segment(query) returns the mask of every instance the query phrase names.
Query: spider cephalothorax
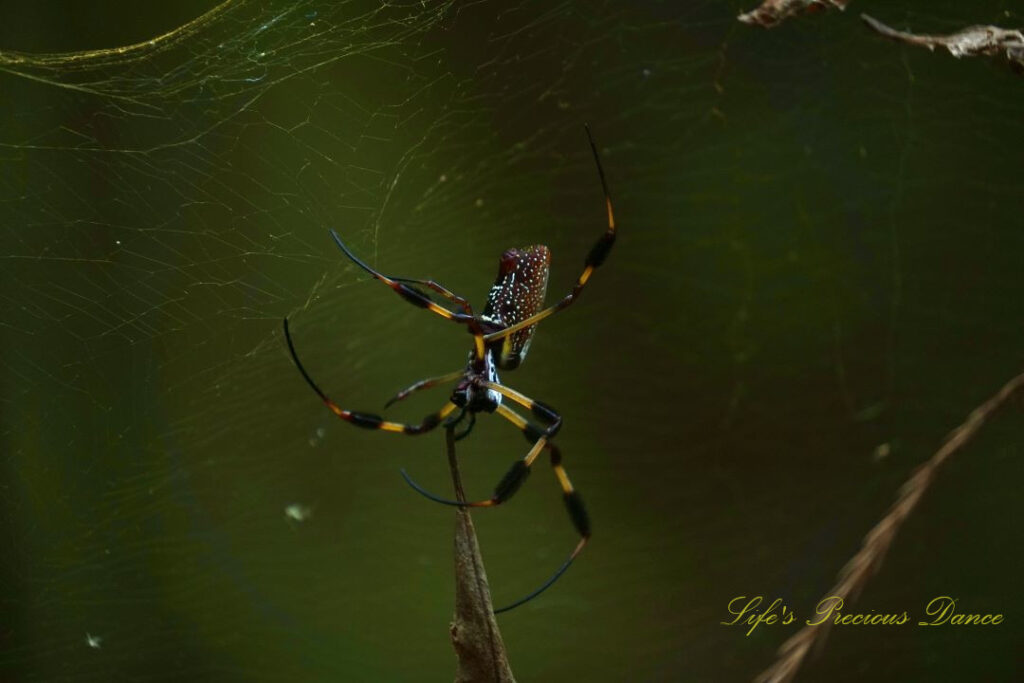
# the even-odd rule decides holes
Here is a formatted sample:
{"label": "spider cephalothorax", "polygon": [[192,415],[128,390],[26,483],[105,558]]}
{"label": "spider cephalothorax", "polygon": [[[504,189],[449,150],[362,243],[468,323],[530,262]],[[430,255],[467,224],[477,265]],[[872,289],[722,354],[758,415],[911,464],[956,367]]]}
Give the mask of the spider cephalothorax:
{"label": "spider cephalothorax", "polygon": [[[478,413],[496,413],[517,427],[531,444],[531,450],[511,466],[489,499],[470,502],[446,500],[424,490],[403,472],[408,483],[425,496],[439,503],[469,507],[488,507],[503,503],[521,487],[539,453],[547,450],[571,520],[581,539],[562,566],[539,588],[523,598],[494,612],[501,612],[524,603],[544,591],[561,576],[584,547],[591,534],[590,519],[563,466],[559,449],[551,441],[561,427],[562,418],[554,409],[501,383],[497,370],[516,370],[525,359],[539,321],[573,304],[596,268],[602,265],[614,243],[616,232],[610,196],[600,160],[588,128],[587,133],[605,196],[608,226],[586,257],[583,270],[570,293],[551,306],[543,308],[551,259],[550,250],[542,245],[506,250],[500,258],[498,274],[481,315],[475,315],[468,301],[434,281],[385,276],[356,257],[332,229],[331,234],[340,249],[361,268],[385,284],[410,303],[466,327],[475,341],[465,368],[415,383],[389,399],[388,406],[417,391],[450,382],[458,382],[445,406],[414,424],[389,421],[376,414],[351,411],[339,407],[316,385],[299,360],[285,319],[284,330],[291,356],[307,383],[336,416],[359,427],[415,435],[430,431],[444,422],[450,428],[468,416],[469,424],[456,438],[468,436]],[[506,399],[526,410],[545,426],[538,426],[504,403]],[[427,288],[449,301],[456,310],[438,304],[423,290],[411,285]]]}
{"label": "spider cephalothorax", "polygon": [[484,358],[478,361],[471,355],[467,368],[454,390],[450,399],[456,406],[471,414],[480,412],[493,413],[501,405],[502,396],[499,392],[488,388],[486,384],[496,384],[500,382],[494,360],[494,354],[488,349],[485,353]]}

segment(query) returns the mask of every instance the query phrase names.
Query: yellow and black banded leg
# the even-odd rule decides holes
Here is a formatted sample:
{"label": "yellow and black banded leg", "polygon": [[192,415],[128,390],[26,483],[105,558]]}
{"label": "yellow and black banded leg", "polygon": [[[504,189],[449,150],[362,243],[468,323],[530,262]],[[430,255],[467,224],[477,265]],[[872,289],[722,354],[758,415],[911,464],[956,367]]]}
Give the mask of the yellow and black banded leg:
{"label": "yellow and black banded leg", "polygon": [[579,295],[595,270],[604,263],[616,239],[616,228],[611,199],[602,165],[588,126],[586,130],[591,149],[598,169],[606,204],[608,224],[607,230],[595,243],[586,257],[584,270],[578,278],[571,292],[555,304],[515,324],[494,333],[484,335],[483,340],[487,344],[506,337],[535,324],[572,304]]}
{"label": "yellow and black banded leg", "polygon": [[466,324],[474,336],[475,342],[475,353],[478,360],[483,358],[485,345],[482,331],[477,320],[471,312],[455,313],[434,302],[427,294],[406,284],[401,280],[418,283],[431,288],[464,308],[468,308],[469,304],[464,298],[459,297],[440,285],[432,281],[389,277],[377,271],[361,260],[345,245],[333,228],[330,233],[338,246],[348,258],[376,279],[387,285],[408,302],[418,307],[426,309],[444,318],[460,324]]}
{"label": "yellow and black banded leg", "polygon": [[[516,412],[500,404],[496,407],[495,412],[508,420],[520,430],[532,447],[524,457],[516,461],[496,486],[492,498],[485,500],[461,502],[441,497],[426,490],[413,480],[403,468],[401,475],[411,487],[426,498],[442,504],[463,507],[492,507],[504,502],[517,492],[529,475],[531,466],[541,451],[547,448],[557,450],[548,440],[552,434],[531,423]],[[504,386],[486,383],[506,395],[515,396],[535,405],[537,403]],[[555,431],[561,422],[561,418],[552,411],[555,422]]]}
{"label": "yellow and black banded leg", "polygon": [[458,407],[449,401],[438,411],[425,416],[419,424],[410,424],[388,421],[376,414],[344,410],[333,402],[317,385],[308,374],[299,359],[290,335],[287,318],[284,322],[284,331],[289,350],[293,361],[307,383],[336,416],[355,425],[360,427],[410,435],[417,435],[425,433],[435,428]]}
{"label": "yellow and black banded leg", "polygon": [[403,400],[413,393],[417,391],[430,388],[438,385],[457,380],[465,374],[465,370],[461,369],[441,376],[421,380],[399,392],[388,400],[385,405],[386,408],[399,401]]}
{"label": "yellow and black banded leg", "polygon": [[[548,441],[550,437],[542,435],[524,458],[514,464],[496,489],[492,506],[505,501],[518,490],[528,475],[533,461],[543,448],[549,449],[552,467],[563,493],[563,499],[571,521],[581,539],[560,567],[539,587],[525,596],[508,605],[494,610],[495,614],[507,611],[526,603],[541,594],[556,582],[567,570],[589,541],[592,531],[590,519],[581,498],[574,488],[563,466],[560,448]],[[499,406],[497,412],[521,429],[528,440],[540,430],[516,413],[504,406]],[[562,421],[559,416],[558,425]]]}
{"label": "yellow and black banded leg", "polygon": [[[549,441],[550,437],[516,413],[504,406],[499,406],[497,412],[520,428],[527,440],[531,441],[540,434],[530,451],[523,459],[516,462],[505,475],[491,500],[487,502],[491,505],[499,504],[507,500],[519,489],[529,474],[533,462],[542,450],[546,448],[550,453],[552,467],[563,493],[567,510],[574,525],[583,540],[572,556],[574,558],[590,535],[590,526],[589,517],[562,464],[560,449]],[[558,425],[562,421],[559,416]]]}
{"label": "yellow and black banded leg", "polygon": [[474,314],[470,303],[464,298],[455,294],[435,281],[430,280],[395,277],[391,277],[391,279],[399,282],[417,284],[429,288],[460,307],[463,312],[471,316]]}
{"label": "yellow and black banded leg", "polygon": [[492,498],[488,501],[479,501],[472,505],[482,507],[501,504],[510,498],[517,492],[529,475],[532,464],[543,449],[548,448],[556,452],[557,448],[548,442],[549,436],[542,430],[528,421],[519,414],[503,405],[498,405],[496,412],[517,427],[532,446],[529,452],[521,459],[516,461],[504,476],[496,487]]}
{"label": "yellow and black banded leg", "polygon": [[577,532],[580,536],[580,540],[564,562],[544,583],[532,592],[510,604],[494,610],[495,614],[507,611],[526,603],[541,594],[555,583],[568,569],[576,558],[583,550],[590,538],[592,530],[589,517],[581,498],[572,485],[561,463],[561,452],[554,444],[547,443],[547,447],[550,451],[551,463],[563,493],[563,498],[571,520]]}
{"label": "yellow and black banded leg", "polygon": [[[520,429],[528,439],[536,436],[536,441],[527,456],[516,462],[499,483],[492,498],[486,501],[462,502],[442,498],[427,491],[414,482],[403,469],[402,475],[415,490],[433,501],[448,505],[464,507],[491,507],[507,501],[521,486],[529,474],[531,465],[541,450],[546,449],[550,451],[552,467],[563,493],[563,499],[572,524],[580,536],[580,540],[564,562],[541,586],[513,603],[494,610],[495,614],[510,610],[538,596],[556,582],[567,570],[586,545],[591,535],[591,523],[581,498],[574,488],[562,464],[561,453],[557,446],[549,442],[543,431],[509,408],[499,405],[496,411]],[[510,394],[502,393],[516,401]]]}
{"label": "yellow and black banded leg", "polygon": [[[517,403],[530,411],[536,417],[545,422],[548,426],[541,434],[548,439],[553,438],[559,430],[562,424],[562,418],[555,409],[540,401],[532,399],[509,387],[488,381],[481,381],[482,386],[497,392]],[[516,423],[525,432],[527,440],[532,444],[541,436],[531,431],[525,431],[532,426],[528,424],[525,428]]]}

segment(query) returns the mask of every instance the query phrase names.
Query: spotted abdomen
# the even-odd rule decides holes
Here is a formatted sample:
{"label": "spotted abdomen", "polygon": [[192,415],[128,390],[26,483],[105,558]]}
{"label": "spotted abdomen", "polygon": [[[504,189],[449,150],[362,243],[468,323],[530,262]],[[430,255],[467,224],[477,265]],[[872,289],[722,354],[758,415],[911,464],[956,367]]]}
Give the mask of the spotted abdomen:
{"label": "spotted abdomen", "polygon": [[[542,244],[519,249],[509,249],[502,254],[498,275],[490,291],[483,316],[503,327],[507,327],[523,321],[540,311],[544,303],[550,264],[550,250]],[[494,350],[500,369],[514,369],[524,360],[535,332],[536,325],[530,325],[506,337],[499,342],[500,348]]]}

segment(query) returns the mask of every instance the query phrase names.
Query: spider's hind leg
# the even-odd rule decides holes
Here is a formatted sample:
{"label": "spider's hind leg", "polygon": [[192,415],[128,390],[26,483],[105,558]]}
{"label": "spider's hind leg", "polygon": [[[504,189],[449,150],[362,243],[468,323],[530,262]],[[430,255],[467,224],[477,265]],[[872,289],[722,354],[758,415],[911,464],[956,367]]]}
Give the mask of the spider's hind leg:
{"label": "spider's hind leg", "polygon": [[[350,260],[373,277],[387,285],[405,300],[415,306],[428,310],[441,317],[467,326],[474,337],[475,358],[482,359],[485,349],[482,330],[477,319],[472,313],[472,308],[466,299],[455,294],[446,288],[431,280],[390,277],[379,272],[357,257],[345,244],[334,230],[329,230],[330,234],[337,245]],[[408,285],[407,282],[419,284],[433,290],[459,306],[462,312],[454,312],[436,303],[424,292]]]}
{"label": "spider's hind leg", "polygon": [[[557,453],[557,448],[548,442],[556,435],[562,424],[562,418],[553,408],[530,398],[513,389],[494,382],[484,381],[480,383],[489,391],[497,393],[531,410],[533,414],[548,424],[546,428],[539,427],[501,403],[494,403],[493,411],[510,422],[520,430],[532,447],[524,457],[516,461],[499,482],[491,498],[487,500],[460,502],[438,496],[422,488],[402,469],[401,474],[412,488],[429,499],[443,504],[467,507],[489,507],[501,504],[517,492],[529,475],[532,464],[541,451],[547,448]],[[457,436],[457,440],[465,437],[473,427],[473,421],[467,430]],[[471,412],[471,420],[475,418],[475,414]]]}
{"label": "spider's hind leg", "polygon": [[547,443],[547,447],[551,452],[551,463],[556,476],[563,491],[564,501],[571,520],[580,538],[576,546],[563,563],[543,584],[528,594],[508,605],[494,610],[495,614],[507,611],[526,603],[539,595],[555,583],[568,569],[589,541],[591,534],[591,526],[589,516],[580,497],[573,487],[561,463],[561,452],[554,444]]}
{"label": "spider's hind leg", "polygon": [[561,452],[557,446],[549,442],[543,430],[530,423],[516,412],[500,404],[495,411],[517,426],[534,445],[526,456],[516,462],[499,483],[492,498],[485,501],[465,502],[443,499],[425,490],[413,481],[403,470],[402,475],[415,490],[433,501],[449,505],[465,507],[487,507],[499,505],[507,500],[522,486],[529,474],[531,465],[541,450],[549,449],[552,468],[562,490],[564,502],[571,521],[580,539],[563,564],[539,587],[513,603],[494,610],[495,614],[510,610],[535,598],[556,582],[567,570],[589,541],[592,529],[589,516],[580,496],[573,486],[562,464]]}

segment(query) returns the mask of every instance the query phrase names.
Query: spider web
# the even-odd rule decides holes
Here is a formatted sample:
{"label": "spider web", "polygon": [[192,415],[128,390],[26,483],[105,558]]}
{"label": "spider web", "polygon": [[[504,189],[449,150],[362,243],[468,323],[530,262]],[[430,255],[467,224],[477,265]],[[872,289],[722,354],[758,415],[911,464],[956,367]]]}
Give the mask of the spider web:
{"label": "spider web", "polygon": [[[1020,81],[993,65],[892,45],[864,31],[856,11],[924,32],[949,32],[973,23],[1024,25],[1012,2],[906,2],[799,18],[767,32],[734,21],[752,3],[228,2],[141,9],[131,2],[99,14],[72,3],[39,9],[8,2],[0,49],[0,175],[2,414],[0,678],[15,680],[425,680],[451,675],[445,623],[451,608],[450,512],[414,498],[395,473],[401,465],[432,490],[447,492],[440,436],[413,439],[351,429],[325,411],[290,363],[279,328],[286,315],[308,370],[342,406],[371,411],[411,381],[459,368],[469,346],[464,330],[407,306],[344,259],[326,233],[334,227],[358,254],[387,274],[434,278],[479,305],[504,248],[544,242],[554,253],[549,300],[568,290],[604,221],[602,195],[581,124],[592,124],[621,220],[620,241],[577,305],[542,325],[526,365],[505,381],[561,410],[567,420],[558,443],[595,520],[595,540],[558,586],[501,621],[520,680],[743,680],[760,671],[792,629],[761,627],[750,637],[719,624],[736,595],[775,595],[805,615],[906,477],[972,409],[1019,369],[1024,299],[1020,133],[1024,99]],[[922,613],[927,599],[951,593],[967,612],[1019,612],[1013,518],[1022,429],[1019,411],[1000,420],[945,471],[863,598],[863,611]],[[883,670],[906,679],[1005,679],[1014,664],[1013,625],[985,631],[839,629],[807,679],[856,680]],[[497,604],[536,587],[576,542],[551,476],[543,464],[509,506],[475,516]],[[484,496],[524,447],[515,430],[486,415],[461,447],[467,488]],[[396,419],[416,420],[444,400],[440,389],[396,408]]]}

